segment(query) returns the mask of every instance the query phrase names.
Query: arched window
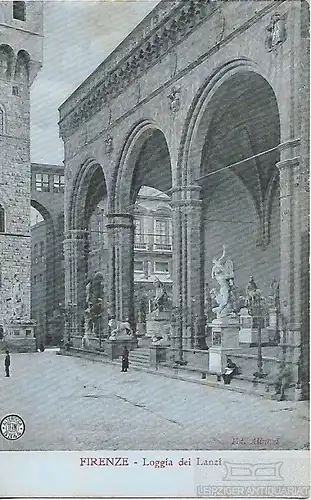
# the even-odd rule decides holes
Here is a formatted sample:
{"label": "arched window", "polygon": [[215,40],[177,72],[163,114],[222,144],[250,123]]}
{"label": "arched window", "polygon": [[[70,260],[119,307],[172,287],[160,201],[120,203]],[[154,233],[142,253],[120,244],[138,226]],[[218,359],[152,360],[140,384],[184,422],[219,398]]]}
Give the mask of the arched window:
{"label": "arched window", "polygon": [[13,1],[13,18],[16,19],[23,21],[27,20],[26,19],[26,5],[24,1]]}
{"label": "arched window", "polygon": [[0,203],[0,232],[5,232],[5,213],[4,209]]}

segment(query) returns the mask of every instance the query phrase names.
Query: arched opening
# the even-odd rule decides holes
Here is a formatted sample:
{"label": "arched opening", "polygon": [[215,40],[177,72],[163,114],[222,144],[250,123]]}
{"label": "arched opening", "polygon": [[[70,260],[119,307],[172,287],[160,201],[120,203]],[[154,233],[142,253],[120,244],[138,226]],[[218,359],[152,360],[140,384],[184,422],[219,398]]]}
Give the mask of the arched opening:
{"label": "arched opening", "polygon": [[280,143],[280,128],[278,107],[275,95],[269,83],[261,76],[253,71],[245,69],[230,75],[204,103],[199,122],[196,127],[196,135],[192,140],[189,157],[195,157],[199,160],[200,170],[195,172],[192,182],[200,185],[202,191],[204,255],[205,303],[209,302],[208,296],[212,287],[217,287],[217,283],[211,277],[213,258],[222,254],[222,246],[226,245],[227,258],[231,259],[234,264],[236,290],[239,295],[244,295],[251,275],[267,300],[273,278],[279,281],[280,257],[280,223],[277,162],[280,158],[277,147]]}
{"label": "arched opening", "polygon": [[[81,336],[85,331],[86,323],[92,315],[93,333],[101,338],[103,330],[107,331],[106,318],[108,313],[107,288],[107,283],[103,276],[107,276],[108,271],[107,236],[106,226],[107,200],[107,191],[105,177],[101,166],[96,161],[89,161],[83,165],[77,177],[73,193],[71,210],[69,219],[70,225],[71,237],[76,239],[77,251],[75,269],[69,278],[69,274],[64,278],[72,280],[71,287],[75,295],[71,302],[76,304],[75,321],[75,333]],[[95,277],[102,276],[101,294],[99,296]],[[98,303],[102,304],[102,308],[99,312]],[[89,314],[85,311],[90,308]]]}
{"label": "arched opening", "polygon": [[14,78],[17,81],[23,84],[28,84],[29,80],[29,67],[30,57],[29,55],[26,51],[22,50],[18,52],[16,62]]}
{"label": "arched opening", "polygon": [[1,45],[0,46],[0,78],[7,79],[11,77],[12,72],[12,68],[14,57],[14,52],[13,50],[10,46],[3,44]]}
{"label": "arched opening", "polygon": [[[124,148],[120,163],[116,188],[115,207],[116,213],[133,215],[134,227],[133,238],[127,237],[128,248],[116,249],[116,310],[123,320],[129,318],[140,327],[139,325],[145,322],[146,315],[150,310],[150,305],[153,301],[155,292],[154,281],[156,277],[171,289],[171,223],[169,203],[172,180],[170,156],[167,143],[164,134],[152,123],[147,121],[138,124],[130,134]],[[164,204],[168,210],[164,213],[160,209],[156,215],[158,208]],[[126,270],[122,267],[126,261]],[[127,284],[124,282],[127,275]]]}
{"label": "arched opening", "polygon": [[53,325],[53,320],[55,308],[55,269],[56,257],[53,252],[55,236],[55,230],[51,215],[46,208],[35,200],[31,200],[31,316],[36,322],[36,337],[48,345],[55,345],[59,344],[59,337],[61,333],[54,330]]}

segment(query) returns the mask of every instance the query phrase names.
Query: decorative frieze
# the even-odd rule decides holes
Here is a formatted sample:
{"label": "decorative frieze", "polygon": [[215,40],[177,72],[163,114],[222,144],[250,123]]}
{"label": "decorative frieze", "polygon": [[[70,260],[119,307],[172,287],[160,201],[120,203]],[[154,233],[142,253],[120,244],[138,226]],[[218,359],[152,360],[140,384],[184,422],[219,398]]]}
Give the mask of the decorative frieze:
{"label": "decorative frieze", "polygon": [[[186,3],[182,2],[175,9],[173,18],[170,10],[166,22],[162,19],[155,29],[136,45],[130,53],[122,60],[107,74],[103,77],[103,81],[99,82],[79,104],[66,116],[60,121],[60,132],[62,137],[70,136],[79,126],[83,122],[89,119],[104,106],[108,104],[114,96],[115,96],[136,79],[145,71],[159,60],[167,51],[171,50],[174,45],[178,43],[210,15],[217,8],[208,0],[191,0]],[[175,107],[174,102],[171,106]]]}

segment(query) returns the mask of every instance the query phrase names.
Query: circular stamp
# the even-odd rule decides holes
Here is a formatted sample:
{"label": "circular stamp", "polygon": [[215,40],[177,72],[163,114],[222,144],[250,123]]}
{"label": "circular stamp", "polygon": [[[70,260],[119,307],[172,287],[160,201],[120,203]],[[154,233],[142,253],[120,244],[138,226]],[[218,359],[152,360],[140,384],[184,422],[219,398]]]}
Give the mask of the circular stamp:
{"label": "circular stamp", "polygon": [[25,431],[25,424],[22,418],[17,415],[13,414],[9,414],[4,417],[1,421],[0,426],[0,430],[1,434],[5,439],[10,440],[16,440],[22,437]]}

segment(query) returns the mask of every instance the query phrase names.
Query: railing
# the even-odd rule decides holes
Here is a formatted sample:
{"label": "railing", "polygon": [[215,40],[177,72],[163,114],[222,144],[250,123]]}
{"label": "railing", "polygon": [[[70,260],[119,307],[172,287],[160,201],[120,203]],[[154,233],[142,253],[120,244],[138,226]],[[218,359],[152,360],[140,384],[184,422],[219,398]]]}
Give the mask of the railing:
{"label": "railing", "polygon": [[147,243],[134,242],[134,249],[137,250],[143,250],[147,249]]}
{"label": "railing", "polygon": [[172,251],[172,244],[158,243],[157,243],[153,245],[153,249],[155,250],[168,251]]}

